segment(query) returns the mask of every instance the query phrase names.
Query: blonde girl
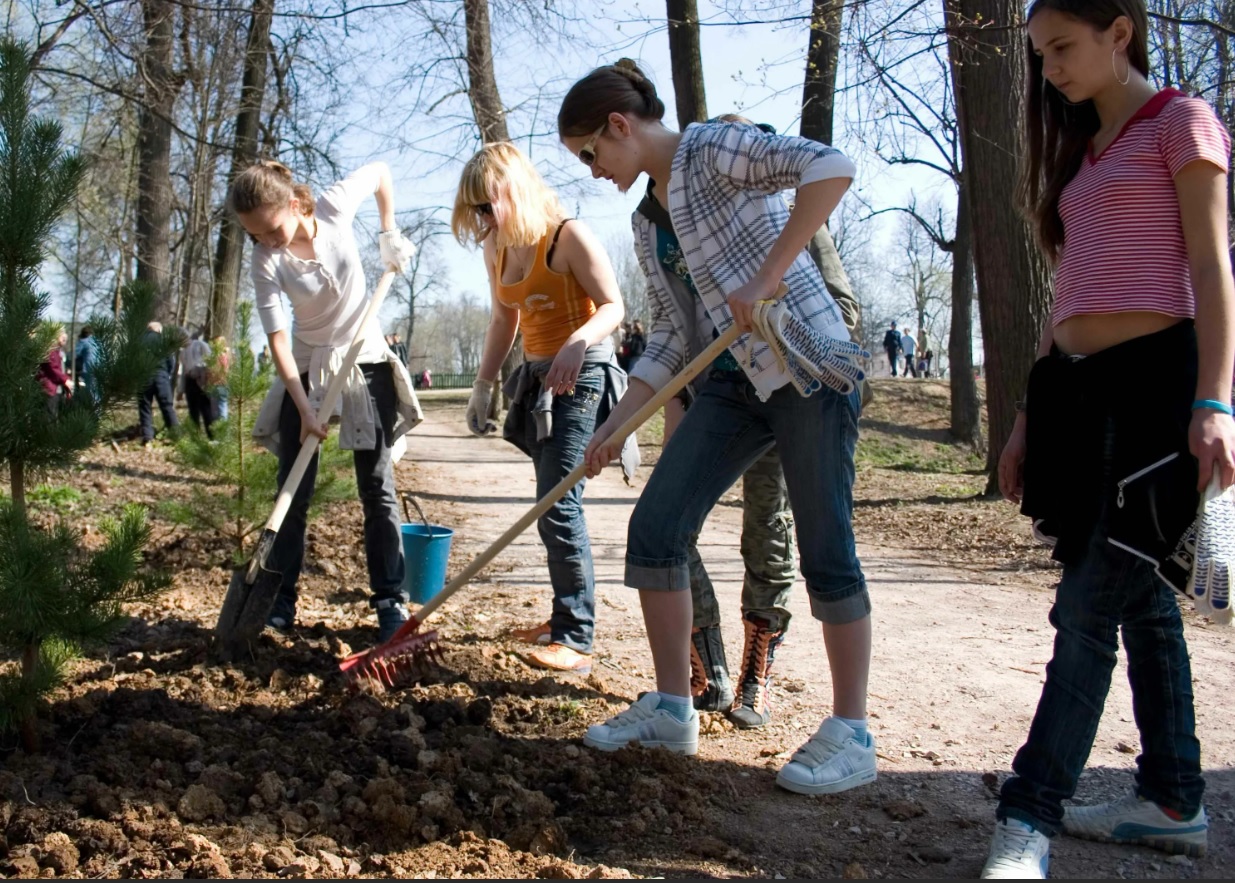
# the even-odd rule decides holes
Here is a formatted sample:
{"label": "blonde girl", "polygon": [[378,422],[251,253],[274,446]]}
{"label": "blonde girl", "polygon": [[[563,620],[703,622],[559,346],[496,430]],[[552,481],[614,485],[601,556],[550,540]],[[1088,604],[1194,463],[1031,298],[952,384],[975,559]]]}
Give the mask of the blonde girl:
{"label": "blonde girl", "polygon": [[[463,170],[452,215],[452,230],[461,244],[481,247],[490,283],[492,310],[481,361],[466,415],[469,431],[482,436],[496,431],[496,384],[502,364],[522,329],[525,362],[504,388],[513,401],[502,434],[533,459],[539,498],[579,465],[595,427],[625,390],[625,376],[616,365],[611,336],[624,316],[621,297],[607,254],[584,224],[568,218],[558,199],[526,157],[511,143],[489,144],[472,157]],[[527,655],[528,663],[541,668],[580,673],[590,671],[595,622],[593,561],[582,504],[583,481],[538,520],[539,533],[546,549],[553,600],[550,618],[542,624],[514,630],[515,639],[538,646]]]}

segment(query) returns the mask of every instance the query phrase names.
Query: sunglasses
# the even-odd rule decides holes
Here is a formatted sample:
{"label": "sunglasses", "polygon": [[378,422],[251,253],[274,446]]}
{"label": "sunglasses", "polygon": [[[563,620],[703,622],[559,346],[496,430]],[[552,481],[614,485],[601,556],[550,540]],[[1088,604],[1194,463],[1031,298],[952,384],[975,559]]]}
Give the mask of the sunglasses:
{"label": "sunglasses", "polygon": [[493,216],[493,209],[491,203],[486,202],[481,204],[475,205],[474,208],[480,214],[488,216]]}
{"label": "sunglasses", "polygon": [[607,128],[607,122],[597,129],[579,151],[578,156],[581,162],[586,166],[591,167],[594,163],[596,159],[595,147],[599,138]]}

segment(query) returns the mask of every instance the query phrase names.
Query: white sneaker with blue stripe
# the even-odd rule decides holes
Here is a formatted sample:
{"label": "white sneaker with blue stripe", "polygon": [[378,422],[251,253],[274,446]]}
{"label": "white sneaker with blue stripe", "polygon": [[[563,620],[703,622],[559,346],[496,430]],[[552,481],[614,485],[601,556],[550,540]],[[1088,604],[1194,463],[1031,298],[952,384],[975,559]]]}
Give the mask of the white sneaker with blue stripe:
{"label": "white sneaker with blue stripe", "polygon": [[690,719],[684,722],[678,720],[667,711],[659,708],[660,695],[653,691],[642,696],[627,709],[603,723],[588,727],[583,740],[585,745],[603,751],[615,751],[632,744],[647,747],[662,747],[674,752],[689,755],[697,754],[699,722],[698,714],[692,710]]}
{"label": "white sneaker with blue stripe", "polygon": [[776,782],[782,788],[797,793],[811,795],[833,794],[876,781],[877,775],[877,760],[874,740],[868,731],[861,740],[854,730],[835,716],[824,720],[814,735],[794,753],[790,761],[783,766],[777,775]]}
{"label": "white sneaker with blue stripe", "polygon": [[1046,879],[1049,865],[1049,838],[1016,818],[997,822],[988,858],[981,875],[981,879]]}
{"label": "white sneaker with blue stripe", "polygon": [[1142,799],[1134,795],[1122,800],[1093,806],[1074,806],[1065,808],[1063,826],[1065,833],[1071,836],[1095,841],[1142,845],[1169,853],[1200,857],[1206,853],[1208,821],[1203,807],[1190,819],[1176,820],[1169,816],[1154,802]]}

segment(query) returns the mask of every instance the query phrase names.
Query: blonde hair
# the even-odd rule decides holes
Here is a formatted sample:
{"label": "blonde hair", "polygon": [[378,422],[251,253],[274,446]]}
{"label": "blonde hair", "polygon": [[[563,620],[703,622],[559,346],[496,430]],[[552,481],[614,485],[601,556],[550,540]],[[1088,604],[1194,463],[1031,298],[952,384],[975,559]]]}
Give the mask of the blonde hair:
{"label": "blonde hair", "polygon": [[263,160],[247,168],[235,178],[229,191],[228,205],[235,214],[246,214],[259,208],[285,206],[293,196],[299,201],[301,213],[307,217],[312,217],[315,208],[313,196],[308,186],[296,181],[290,169],[281,163],[271,160]]}
{"label": "blonde hair", "polygon": [[527,157],[509,141],[487,144],[469,160],[462,171],[451,219],[451,230],[462,245],[479,245],[488,234],[488,228],[482,223],[475,206],[489,202],[493,211],[495,243],[498,248],[526,246],[539,242],[555,226],[568,217],[555,192],[548,186]]}

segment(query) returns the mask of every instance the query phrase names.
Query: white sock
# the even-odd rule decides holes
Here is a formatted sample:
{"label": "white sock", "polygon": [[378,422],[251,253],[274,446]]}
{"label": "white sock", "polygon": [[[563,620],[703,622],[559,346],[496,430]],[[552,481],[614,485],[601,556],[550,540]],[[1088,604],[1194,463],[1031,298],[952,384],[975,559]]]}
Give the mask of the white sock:
{"label": "white sock", "polygon": [[868,730],[867,719],[850,719],[842,717],[838,715],[833,715],[836,719],[845,724],[855,731],[857,741],[864,744],[867,740]]}
{"label": "white sock", "polygon": [[691,697],[682,697],[658,691],[659,700],[658,707],[665,710],[678,721],[684,723],[690,720],[694,712],[693,707],[693,701]]}

